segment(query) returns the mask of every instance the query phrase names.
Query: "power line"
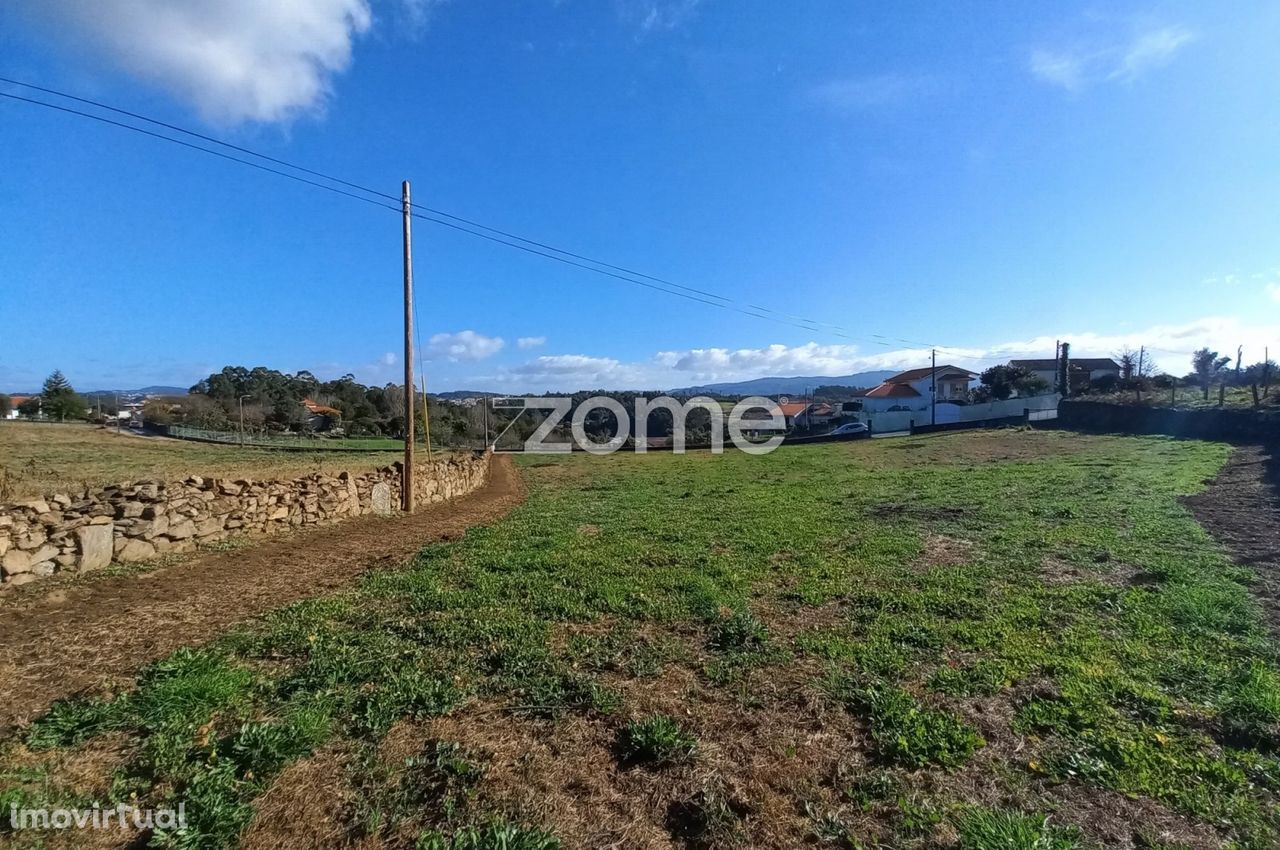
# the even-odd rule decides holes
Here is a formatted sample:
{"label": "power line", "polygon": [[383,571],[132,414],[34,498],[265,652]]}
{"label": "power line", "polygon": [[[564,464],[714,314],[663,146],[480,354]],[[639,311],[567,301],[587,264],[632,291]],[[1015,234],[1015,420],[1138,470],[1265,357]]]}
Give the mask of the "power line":
{"label": "power line", "polygon": [[[392,194],[346,180],[170,123],[110,105],[100,101],[1,76],[0,82],[28,88],[96,107],[184,134],[276,164],[393,202],[399,202],[399,198]],[[495,234],[630,275],[642,278],[714,299],[732,303],[732,299],[704,290],[691,287],[525,237],[429,206],[413,202],[411,207]],[[841,326],[787,314],[779,314],[789,318],[844,330]],[[778,312],[766,307],[750,305],[753,309],[768,313]],[[30,104],[40,102],[26,99]]]}
{"label": "power line", "polygon": [[[856,341],[841,325],[780,312],[754,304],[742,305],[728,297],[668,280],[525,237],[441,210],[415,203],[410,206],[425,211],[413,213],[414,217],[489,241],[639,286],[767,321]],[[136,132],[344,196],[399,212],[399,207],[388,202],[399,200],[393,195],[200,133],[92,99],[1,76],[0,82],[27,88],[95,107],[183,134],[373,196],[368,197],[237,156],[90,112],[1,91],[0,97],[39,106]],[[872,339],[865,342],[891,348],[893,342],[929,347],[930,343],[870,333]],[[823,332],[823,327],[836,329]]]}

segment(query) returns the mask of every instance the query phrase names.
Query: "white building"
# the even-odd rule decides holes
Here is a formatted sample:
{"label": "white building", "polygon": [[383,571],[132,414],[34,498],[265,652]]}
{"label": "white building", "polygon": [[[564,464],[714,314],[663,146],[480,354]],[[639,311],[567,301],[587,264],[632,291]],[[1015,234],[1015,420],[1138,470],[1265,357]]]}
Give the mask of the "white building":
{"label": "white building", "polygon": [[950,365],[942,365],[935,368],[927,367],[904,371],[887,379],[863,396],[863,408],[866,413],[886,412],[929,411],[935,394],[930,390],[936,389],[937,402],[967,401],[969,386],[977,377],[976,373]]}

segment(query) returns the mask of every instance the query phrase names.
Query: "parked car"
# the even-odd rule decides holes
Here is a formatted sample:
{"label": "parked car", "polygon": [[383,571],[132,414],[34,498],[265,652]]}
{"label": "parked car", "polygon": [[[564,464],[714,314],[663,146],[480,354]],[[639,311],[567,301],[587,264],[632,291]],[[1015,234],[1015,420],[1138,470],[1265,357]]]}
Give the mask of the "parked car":
{"label": "parked car", "polygon": [[870,430],[867,424],[859,421],[855,421],[841,425],[829,432],[829,436],[851,439],[866,438],[870,436]]}

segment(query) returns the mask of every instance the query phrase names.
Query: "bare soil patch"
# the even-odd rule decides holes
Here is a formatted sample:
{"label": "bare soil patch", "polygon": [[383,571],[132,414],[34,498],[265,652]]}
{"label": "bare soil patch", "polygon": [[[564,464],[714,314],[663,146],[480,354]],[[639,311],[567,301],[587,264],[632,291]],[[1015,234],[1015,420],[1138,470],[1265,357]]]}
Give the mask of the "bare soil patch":
{"label": "bare soil patch", "polygon": [[41,593],[36,584],[24,589],[0,609],[0,731],[25,722],[57,698],[80,692],[126,685],[137,668],[182,646],[204,643],[232,625],[296,601],[340,589],[367,569],[396,566],[430,543],[460,537],[470,526],[495,522],[523,500],[524,487],[509,457],[495,456],[485,486],[462,498],[421,508],[413,515],[388,518],[364,517],[234,551],[201,556],[177,566],[131,576],[112,577]]}
{"label": "bare soil patch", "polygon": [[1280,637],[1280,446],[1248,446],[1237,448],[1217,475],[1202,492],[1183,500],[1204,528],[1229,551],[1237,562],[1254,570],[1258,579],[1253,588],[1274,634]]}

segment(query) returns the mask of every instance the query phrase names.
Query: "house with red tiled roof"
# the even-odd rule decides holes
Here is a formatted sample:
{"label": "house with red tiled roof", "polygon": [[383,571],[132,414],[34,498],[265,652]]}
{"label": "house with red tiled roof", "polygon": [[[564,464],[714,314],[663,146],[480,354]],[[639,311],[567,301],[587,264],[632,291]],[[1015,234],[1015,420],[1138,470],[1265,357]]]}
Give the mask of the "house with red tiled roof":
{"label": "house with red tiled roof", "polygon": [[309,398],[304,398],[301,403],[308,412],[308,423],[313,431],[327,431],[341,420],[341,411],[329,406],[320,404]]}
{"label": "house with red tiled roof", "polygon": [[864,410],[871,412],[902,411],[924,411],[929,409],[934,398],[939,402],[967,401],[969,386],[979,376],[974,372],[950,365],[942,365],[935,367],[926,367],[907,370],[892,376],[865,394],[864,399]]}
{"label": "house with red tiled roof", "polygon": [[777,406],[784,419],[785,427],[789,430],[794,428],[805,429],[829,424],[838,414],[832,406],[824,402],[813,403],[797,402],[783,402]]}
{"label": "house with red tiled roof", "polygon": [[10,409],[5,418],[10,419],[16,419],[19,417],[18,406],[32,399],[37,397],[24,395],[10,395]]}

